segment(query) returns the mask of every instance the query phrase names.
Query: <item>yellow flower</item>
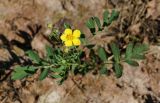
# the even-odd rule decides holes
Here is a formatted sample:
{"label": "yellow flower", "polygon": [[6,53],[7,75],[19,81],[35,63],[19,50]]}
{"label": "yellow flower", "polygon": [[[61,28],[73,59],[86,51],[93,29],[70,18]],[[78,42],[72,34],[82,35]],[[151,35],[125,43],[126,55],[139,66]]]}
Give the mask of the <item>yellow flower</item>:
{"label": "yellow flower", "polygon": [[73,46],[73,45],[77,46],[81,44],[80,38],[79,40],[81,34],[80,30],[74,30],[73,33],[71,29],[65,29],[64,33],[60,36],[62,37],[60,37],[63,42],[64,42],[65,46],[69,47],[67,46]]}

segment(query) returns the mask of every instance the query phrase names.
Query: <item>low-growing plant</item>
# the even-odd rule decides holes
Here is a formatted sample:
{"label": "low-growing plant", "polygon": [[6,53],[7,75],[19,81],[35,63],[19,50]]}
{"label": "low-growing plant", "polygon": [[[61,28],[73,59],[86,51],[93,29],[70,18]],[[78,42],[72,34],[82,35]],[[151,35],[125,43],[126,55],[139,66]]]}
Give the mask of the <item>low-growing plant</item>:
{"label": "low-growing plant", "polygon": [[[147,44],[137,43],[133,41],[128,44],[126,48],[127,49],[121,48],[118,46],[120,45],[115,42],[111,42],[109,45],[110,52],[106,52],[105,47],[95,44],[91,44],[87,42],[87,39],[82,31],[78,30],[79,29],[72,30],[70,25],[68,24],[64,24],[64,28],[65,28],[64,32],[62,33],[57,29],[53,28],[51,24],[49,26],[52,30],[52,32],[49,38],[54,41],[54,45],[51,46],[47,45],[46,48],[46,54],[44,58],[40,58],[37,52],[33,50],[27,51],[26,54],[31,62],[31,64],[26,66],[27,65],[17,66],[14,70],[11,77],[14,80],[21,79],[25,77],[30,76],[37,72],[37,69],[41,71],[39,78],[41,80],[42,80],[48,76],[51,77],[59,79],[58,81],[60,84],[64,82],[63,81],[67,79],[69,73],[76,74],[80,74],[84,75],[90,71],[91,70],[98,70],[99,73],[107,75],[109,70],[108,69],[108,65],[112,64],[113,68],[113,72],[114,71],[117,78],[121,77],[123,72],[123,68],[122,63],[125,62],[133,66],[137,66],[139,65],[137,61],[137,60],[146,58],[145,57],[145,53],[148,49],[148,48]],[[94,37],[97,33],[98,32],[104,31],[110,24],[118,18],[119,12],[118,12],[114,10],[110,13],[107,9],[103,14],[103,24],[101,24],[100,18],[96,17],[92,17],[87,20],[86,25],[89,29],[93,36]],[[87,55],[86,51],[82,48],[88,48],[89,52],[89,55]],[[79,47],[81,44],[81,48]]]}

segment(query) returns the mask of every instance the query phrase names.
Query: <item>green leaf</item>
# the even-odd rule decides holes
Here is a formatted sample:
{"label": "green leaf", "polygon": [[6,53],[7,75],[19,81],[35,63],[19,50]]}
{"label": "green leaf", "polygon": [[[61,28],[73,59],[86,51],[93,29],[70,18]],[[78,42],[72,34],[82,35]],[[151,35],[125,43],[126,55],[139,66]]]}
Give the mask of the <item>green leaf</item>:
{"label": "green leaf", "polygon": [[119,78],[122,76],[123,70],[122,71],[123,68],[120,64],[116,63],[115,62],[114,66],[116,77]]}
{"label": "green leaf", "polygon": [[61,73],[59,72],[63,72],[65,70],[65,66],[61,66],[58,68],[50,68],[51,71]]}
{"label": "green leaf", "polygon": [[31,73],[35,72],[36,68],[32,66],[17,66],[14,70],[15,72],[19,72],[24,71],[27,73]]}
{"label": "green leaf", "polygon": [[144,44],[137,43],[134,47],[133,50],[132,58],[135,59],[140,59],[140,60],[145,58],[144,54],[146,50],[147,52],[148,48],[149,50],[148,45]]}
{"label": "green leaf", "polygon": [[148,46],[147,45],[138,43],[139,44],[134,45],[133,43],[129,43],[126,50],[125,57],[126,60],[134,59],[138,59],[141,60],[145,58],[144,54],[146,50],[147,51],[148,50]]}
{"label": "green leaf", "polygon": [[109,19],[109,24],[113,23],[111,22],[117,19],[119,15],[119,12],[114,10],[113,9],[111,15]]}
{"label": "green leaf", "polygon": [[89,19],[86,23],[86,25],[90,30],[93,35],[95,35],[95,23],[93,17],[89,18]]}
{"label": "green leaf", "polygon": [[107,59],[107,55],[105,49],[103,47],[99,47],[98,51],[98,55],[99,57],[102,61],[106,61]]}
{"label": "green leaf", "polygon": [[126,49],[125,57],[126,59],[130,59],[132,57],[133,47],[134,45],[132,41],[131,43],[129,43]]}
{"label": "green leaf", "polygon": [[36,69],[36,68],[32,66],[28,66],[27,69],[23,70],[26,72],[31,74],[35,73]]}
{"label": "green leaf", "polygon": [[145,57],[144,54],[133,54],[132,57],[134,59],[142,60],[146,58]]}
{"label": "green leaf", "polygon": [[88,44],[87,43],[86,39],[84,38],[80,38],[81,43],[84,45]]}
{"label": "green leaf", "polygon": [[51,76],[54,78],[62,78],[62,76],[60,75],[55,75],[55,74]]}
{"label": "green leaf", "polygon": [[15,72],[19,72],[22,71],[27,70],[27,66],[16,66],[14,69]]}
{"label": "green leaf", "polygon": [[36,64],[40,63],[41,60],[38,54],[35,52],[31,50],[30,50],[26,52],[31,60],[35,63],[38,63]]}
{"label": "green leaf", "polygon": [[94,17],[94,19],[98,27],[98,30],[101,31],[102,31],[101,23],[98,17]]}
{"label": "green leaf", "polygon": [[54,55],[54,51],[52,47],[47,45],[46,47],[47,57],[49,57],[51,59]]}
{"label": "green leaf", "polygon": [[49,69],[48,68],[44,68],[41,74],[40,75],[39,80],[42,80],[46,78],[48,74]]}
{"label": "green leaf", "polygon": [[137,43],[134,47],[133,52],[133,54],[142,54],[146,51],[148,50],[148,45],[144,44]]}
{"label": "green leaf", "polygon": [[89,18],[89,19],[86,23],[86,25],[89,29],[94,28],[95,28],[95,25],[93,17]]}
{"label": "green leaf", "polygon": [[69,28],[70,29],[71,28],[70,24],[66,23],[64,23],[64,27],[65,29]]}
{"label": "green leaf", "polygon": [[104,75],[108,74],[108,70],[106,66],[107,65],[102,65],[99,72],[101,73],[99,74],[106,74]]}
{"label": "green leaf", "polygon": [[103,26],[108,26],[109,20],[108,22],[109,16],[109,11],[107,9],[103,14]]}
{"label": "green leaf", "polygon": [[28,75],[29,74],[24,71],[20,71],[18,72],[13,72],[12,76],[11,77],[12,80],[15,80],[22,79]]}
{"label": "green leaf", "polygon": [[130,60],[126,60],[125,63],[126,61],[129,65],[134,66],[139,66],[139,65],[136,61]]}
{"label": "green leaf", "polygon": [[120,52],[119,48],[115,43],[111,43],[110,46],[114,56],[114,60],[118,63],[120,62]]}
{"label": "green leaf", "polygon": [[52,28],[52,32],[49,36],[49,39],[52,40],[56,41],[57,43],[58,39],[59,35],[60,35],[60,31],[56,28]]}
{"label": "green leaf", "polygon": [[24,71],[27,70],[27,66],[23,67],[21,66],[17,66],[14,70],[14,72],[12,74],[11,79],[15,80],[24,78],[25,77],[29,74]]}

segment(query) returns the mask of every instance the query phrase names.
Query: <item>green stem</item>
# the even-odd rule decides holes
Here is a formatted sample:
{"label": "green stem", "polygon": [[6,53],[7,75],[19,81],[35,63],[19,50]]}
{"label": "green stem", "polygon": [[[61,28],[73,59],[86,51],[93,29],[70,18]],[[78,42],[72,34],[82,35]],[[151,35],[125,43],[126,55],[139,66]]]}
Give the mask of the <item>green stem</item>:
{"label": "green stem", "polygon": [[102,64],[113,64],[115,62],[107,61],[109,62],[105,62]]}
{"label": "green stem", "polygon": [[56,68],[57,66],[54,64],[50,65],[42,66],[37,66],[36,69],[41,68],[45,68],[43,69],[54,67]]}

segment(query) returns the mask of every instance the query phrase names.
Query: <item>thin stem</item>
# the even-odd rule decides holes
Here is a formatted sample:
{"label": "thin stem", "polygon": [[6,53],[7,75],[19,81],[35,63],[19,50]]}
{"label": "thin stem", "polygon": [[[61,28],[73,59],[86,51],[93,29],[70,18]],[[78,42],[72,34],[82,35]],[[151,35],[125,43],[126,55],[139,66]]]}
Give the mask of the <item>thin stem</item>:
{"label": "thin stem", "polygon": [[56,67],[54,68],[58,67],[54,64],[50,65],[42,66],[37,66],[36,69],[41,68],[45,68],[43,69],[47,68]]}

